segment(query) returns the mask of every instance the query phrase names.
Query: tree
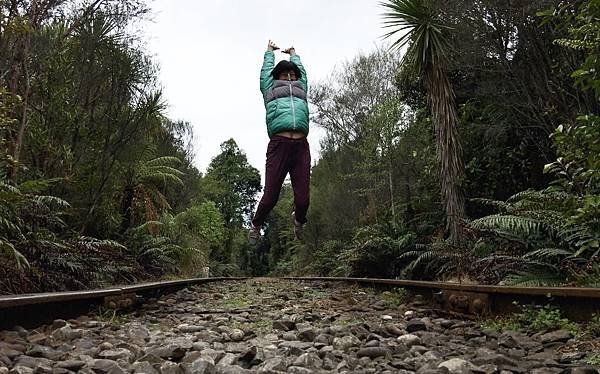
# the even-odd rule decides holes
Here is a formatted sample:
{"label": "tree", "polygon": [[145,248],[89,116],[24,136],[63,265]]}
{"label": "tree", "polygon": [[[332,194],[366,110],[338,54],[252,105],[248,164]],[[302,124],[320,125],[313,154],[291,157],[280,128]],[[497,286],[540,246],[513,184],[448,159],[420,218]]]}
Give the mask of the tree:
{"label": "tree", "polygon": [[240,232],[243,225],[249,222],[256,200],[256,195],[261,189],[261,180],[259,171],[248,163],[245,153],[241,150],[233,139],[229,139],[221,144],[221,153],[212,159],[207,170],[205,180],[207,197],[216,203],[223,217],[227,231],[225,236],[224,253],[214,253],[215,257],[222,261],[228,262],[232,259],[235,240],[241,237]]}
{"label": "tree", "polygon": [[462,181],[464,177],[464,164],[462,158],[462,149],[458,132],[458,118],[454,98],[454,93],[447,74],[446,50],[450,47],[447,34],[450,30],[442,21],[441,16],[432,3],[426,0],[392,0],[382,4],[387,10],[384,16],[386,27],[396,28],[385,36],[389,38],[400,32],[406,32],[392,44],[392,48],[400,48],[409,44],[402,63],[413,68],[415,73],[423,76],[427,92],[436,133],[437,152],[440,165],[440,177],[442,195],[451,241],[458,244],[461,240],[461,222],[465,215]]}

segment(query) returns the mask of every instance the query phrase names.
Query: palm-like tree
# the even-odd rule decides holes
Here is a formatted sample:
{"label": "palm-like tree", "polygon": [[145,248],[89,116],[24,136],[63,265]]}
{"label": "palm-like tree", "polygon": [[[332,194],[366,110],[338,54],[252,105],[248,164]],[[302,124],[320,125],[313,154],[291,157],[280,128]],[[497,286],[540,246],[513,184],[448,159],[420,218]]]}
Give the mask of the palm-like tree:
{"label": "palm-like tree", "polygon": [[440,164],[441,192],[447,218],[447,225],[452,242],[459,243],[461,236],[461,221],[465,214],[462,181],[464,177],[464,163],[462,159],[462,149],[458,132],[458,119],[455,106],[454,93],[447,75],[446,53],[449,47],[448,34],[452,29],[444,24],[432,1],[424,0],[390,0],[381,4],[387,11],[383,14],[385,27],[394,28],[384,37],[401,36],[390,47],[399,49],[408,44],[407,50],[403,58],[403,64],[411,68],[424,79],[435,128],[437,147],[437,154]]}

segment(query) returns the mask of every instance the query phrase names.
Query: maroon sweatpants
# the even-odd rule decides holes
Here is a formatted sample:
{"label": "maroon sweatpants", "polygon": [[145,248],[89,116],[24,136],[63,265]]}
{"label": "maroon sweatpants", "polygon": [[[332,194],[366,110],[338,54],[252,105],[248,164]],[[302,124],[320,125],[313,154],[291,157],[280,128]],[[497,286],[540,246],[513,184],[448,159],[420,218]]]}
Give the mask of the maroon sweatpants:
{"label": "maroon sweatpants", "polygon": [[255,227],[261,227],[264,223],[268,215],[277,203],[281,189],[283,183],[287,174],[290,174],[291,181],[294,194],[294,208],[296,220],[301,223],[307,223],[306,214],[308,209],[309,203],[310,161],[311,163],[309,143],[306,138],[298,139],[291,139],[280,136],[273,136],[268,145],[266,157],[266,170],[265,185],[262,197],[252,222]]}

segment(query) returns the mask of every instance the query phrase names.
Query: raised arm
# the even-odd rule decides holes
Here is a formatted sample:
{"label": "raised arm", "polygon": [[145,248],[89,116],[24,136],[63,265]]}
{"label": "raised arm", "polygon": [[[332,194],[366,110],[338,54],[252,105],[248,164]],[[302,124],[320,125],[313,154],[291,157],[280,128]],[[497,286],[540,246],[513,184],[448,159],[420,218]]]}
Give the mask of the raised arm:
{"label": "raised arm", "polygon": [[306,71],[303,65],[299,56],[295,53],[295,49],[292,47],[282,52],[290,54],[290,61],[294,62],[298,67],[300,70],[302,74],[301,78],[299,79],[302,84],[304,87],[305,91],[308,91],[308,87]]}
{"label": "raised arm", "polygon": [[263,63],[261,70],[260,77],[260,90],[264,93],[268,89],[272,87],[273,83],[273,79],[271,75],[274,65],[275,57],[273,51],[279,48],[269,39],[267,50],[264,54],[264,58]]}

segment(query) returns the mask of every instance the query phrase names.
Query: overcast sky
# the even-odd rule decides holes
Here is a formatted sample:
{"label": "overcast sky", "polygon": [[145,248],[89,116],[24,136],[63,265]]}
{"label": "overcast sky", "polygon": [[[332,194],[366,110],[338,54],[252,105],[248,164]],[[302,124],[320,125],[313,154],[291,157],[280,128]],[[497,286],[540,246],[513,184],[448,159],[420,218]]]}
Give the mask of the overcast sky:
{"label": "overcast sky", "polygon": [[[268,40],[273,39],[282,49],[293,45],[305,66],[310,84],[326,78],[336,65],[351,59],[360,52],[368,53],[382,42],[381,11],[378,0],[179,0],[153,0],[153,22],[146,28],[148,48],[160,67],[160,79],[169,108],[168,113],[172,119],[190,121],[194,130],[195,164],[203,173],[213,157],[220,153],[219,144],[230,138],[234,138],[242,150],[246,152],[250,163],[261,171],[263,178],[266,148],[268,141],[263,100],[259,90],[259,73]],[[314,162],[318,157],[319,139],[323,131],[311,124],[310,142]],[[276,51],[277,62],[287,56]]]}

